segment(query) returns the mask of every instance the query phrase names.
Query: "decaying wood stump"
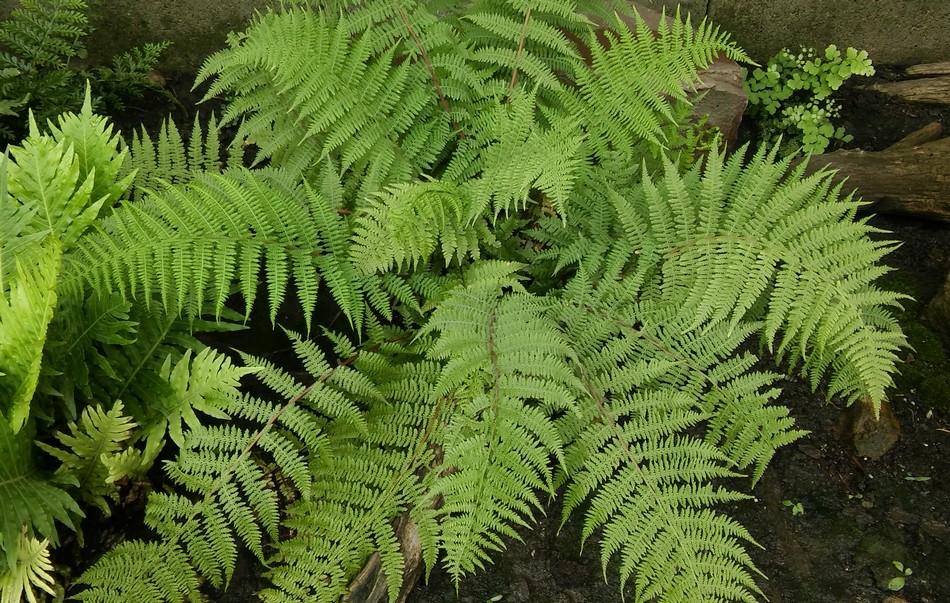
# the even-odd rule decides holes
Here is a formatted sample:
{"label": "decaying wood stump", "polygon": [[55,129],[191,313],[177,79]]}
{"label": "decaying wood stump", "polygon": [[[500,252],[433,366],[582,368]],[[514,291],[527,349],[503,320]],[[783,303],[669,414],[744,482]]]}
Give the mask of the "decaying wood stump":
{"label": "decaying wood stump", "polygon": [[[422,549],[418,531],[408,514],[404,513],[396,521],[396,536],[405,561],[402,585],[396,603],[404,603],[421,575],[423,568]],[[383,603],[387,601],[387,583],[379,553],[373,553],[360,572],[351,582],[347,593],[342,600],[346,603]]]}

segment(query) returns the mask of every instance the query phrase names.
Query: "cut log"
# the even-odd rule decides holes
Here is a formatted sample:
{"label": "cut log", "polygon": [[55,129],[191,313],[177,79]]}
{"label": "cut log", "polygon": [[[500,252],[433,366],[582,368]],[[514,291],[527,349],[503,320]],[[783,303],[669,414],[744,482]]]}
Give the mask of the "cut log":
{"label": "cut log", "polygon": [[950,75],[950,61],[933,63],[915,65],[907,68],[905,71],[908,75],[921,76]]}
{"label": "cut log", "polygon": [[950,137],[914,146],[896,145],[892,148],[877,152],[854,150],[839,151],[810,157],[808,172],[812,173],[825,165],[837,171],[836,180],[846,180],[842,190],[846,193],[856,189],[856,194],[871,204],[868,209],[873,212],[902,214],[950,222]]}
{"label": "cut log", "polygon": [[875,84],[870,88],[891,96],[896,96],[908,102],[913,102],[950,105],[950,75],[945,76],[931,77],[892,82],[887,82]]}
{"label": "cut log", "polygon": [[939,138],[943,131],[943,126],[941,122],[932,122],[922,128],[911,133],[886,149],[891,151],[916,147]]}

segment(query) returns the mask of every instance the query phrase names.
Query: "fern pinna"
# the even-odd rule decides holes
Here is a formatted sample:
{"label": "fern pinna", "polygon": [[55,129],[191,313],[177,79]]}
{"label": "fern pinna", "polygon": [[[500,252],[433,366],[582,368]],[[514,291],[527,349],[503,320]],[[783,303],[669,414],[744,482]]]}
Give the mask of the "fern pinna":
{"label": "fern pinna", "polygon": [[[677,15],[653,32],[623,3],[495,0],[459,3],[366,1],[292,4],[263,14],[205,63],[198,79],[230,99],[222,117],[257,151],[255,167],[217,170],[215,142],[197,139],[188,153],[168,125],[155,145],[141,137],[132,144],[133,164],[162,174],[138,174],[133,195],[69,236],[56,292],[96,291],[98,297],[73,309],[74,323],[102,315],[105,329],[79,341],[99,368],[68,390],[83,403],[110,382],[103,367],[116,365],[128,420],[109,410],[90,411],[86,433],[61,444],[113,433],[105,468],[88,467],[81,453],[43,446],[66,466],[110,476],[110,466],[139,476],[165,445],[167,489],[149,495],[144,518],[157,538],[123,543],[84,572],[72,596],[83,601],[199,601],[208,589],[227,587],[242,547],[267,566],[262,597],[268,601],[337,601],[369,558],[378,559],[390,601],[400,598],[406,562],[393,520],[399,516],[415,525],[428,572],[439,563],[456,580],[481,567],[534,519],[544,496],[563,496],[563,517],[583,511],[584,539],[599,531],[604,566],[619,556],[619,575],[636,601],[761,601],[757,570],[746,550],[755,537],[720,509],[761,477],[777,448],[804,436],[777,398],[777,374],[762,370],[749,340],[832,396],[876,407],[884,401],[903,336],[888,312],[900,297],[876,287],[888,243],[872,242],[855,200],[841,196],[824,171],[810,176],[774,151],[699,154],[697,127],[682,122],[700,71],[719,54],[742,60],[746,56],[708,21],[694,27]],[[242,297],[246,320],[259,294],[266,297],[272,322],[292,289],[300,303],[308,333],[290,335],[301,371],[243,354],[244,368],[184,336],[185,325],[209,329],[206,314],[233,319],[232,296]],[[323,286],[349,322],[351,333],[320,332]],[[136,371],[117,356],[133,339],[157,345]],[[65,524],[72,515],[23,517],[32,537],[53,538],[53,519]],[[18,524],[2,533],[22,551],[34,550]],[[111,490],[75,494],[79,500],[107,504]],[[0,206],[19,225],[32,219],[27,212]],[[108,429],[134,423],[135,437]],[[68,489],[46,494],[66,506]],[[23,270],[4,256],[3,273]],[[34,337],[33,359],[46,345]],[[253,396],[239,386],[257,380]]]}

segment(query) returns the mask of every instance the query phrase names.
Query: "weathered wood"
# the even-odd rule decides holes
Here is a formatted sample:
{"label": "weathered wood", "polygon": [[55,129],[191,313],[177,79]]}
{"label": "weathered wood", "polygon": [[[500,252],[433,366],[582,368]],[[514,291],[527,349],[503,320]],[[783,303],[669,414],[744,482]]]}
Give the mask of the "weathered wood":
{"label": "weathered wood", "polygon": [[885,82],[872,85],[873,89],[888,95],[900,97],[904,101],[937,104],[950,105],[950,75],[943,76],[923,78],[892,82]]}
{"label": "weathered wood", "polygon": [[851,150],[813,156],[809,162],[809,173],[826,166],[837,171],[836,180],[846,180],[842,190],[847,193],[857,188],[857,195],[871,203],[870,212],[903,214],[950,222],[950,137],[912,147],[900,147],[877,152]]}
{"label": "weathered wood", "polygon": [[[418,530],[407,513],[403,513],[396,521],[396,535],[404,561],[402,586],[395,603],[403,603],[406,599],[420,577],[423,569],[422,548]],[[387,583],[379,553],[373,553],[360,572],[350,583],[347,594],[343,598],[343,603],[383,603],[388,601]]]}
{"label": "weathered wood", "polygon": [[889,147],[887,151],[893,151],[901,149],[907,149],[919,146],[936,139],[939,138],[943,131],[943,126],[941,122],[932,122],[921,128],[911,133]]}
{"label": "weathered wood", "polygon": [[942,62],[921,64],[908,67],[905,71],[908,75],[921,76],[950,75],[950,61]]}

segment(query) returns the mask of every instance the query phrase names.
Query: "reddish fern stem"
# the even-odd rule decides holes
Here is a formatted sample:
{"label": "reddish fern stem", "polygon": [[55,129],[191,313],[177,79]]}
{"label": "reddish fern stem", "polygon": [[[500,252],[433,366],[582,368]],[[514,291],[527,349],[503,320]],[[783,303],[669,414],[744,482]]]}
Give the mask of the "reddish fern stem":
{"label": "reddish fern stem", "polygon": [[506,104],[509,102],[518,78],[519,70],[518,66],[523,52],[527,29],[531,16],[532,9],[529,7],[526,13],[520,36],[519,43],[514,63],[512,77],[508,89],[506,99]]}
{"label": "reddish fern stem", "polygon": [[446,114],[449,115],[449,121],[453,128],[458,134],[460,138],[465,139],[466,137],[460,126],[455,121],[451,116],[450,108],[445,97],[431,61],[418,35],[412,26],[398,0],[392,0],[392,4],[396,9],[405,27],[414,41],[420,53],[436,91],[441,105]]}

